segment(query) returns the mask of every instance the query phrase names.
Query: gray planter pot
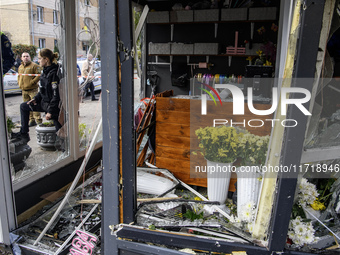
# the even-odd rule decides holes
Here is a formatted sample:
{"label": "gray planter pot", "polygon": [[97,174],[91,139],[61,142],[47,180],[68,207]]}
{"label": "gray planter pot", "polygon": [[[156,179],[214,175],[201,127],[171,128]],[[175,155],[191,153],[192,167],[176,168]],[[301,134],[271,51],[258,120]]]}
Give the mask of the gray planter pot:
{"label": "gray planter pot", "polygon": [[55,149],[57,137],[56,132],[56,130],[54,126],[52,127],[47,127],[39,125],[34,129],[36,130],[37,140],[38,145],[39,145],[44,148],[51,148]]}
{"label": "gray planter pot", "polygon": [[10,148],[11,146],[13,150],[10,152],[10,156],[11,164],[13,165],[14,169],[15,173],[16,172],[23,169],[26,166],[25,161],[29,156],[30,155],[32,150],[30,146],[28,144],[24,143],[21,140],[17,141],[14,139],[12,140],[10,140]]}

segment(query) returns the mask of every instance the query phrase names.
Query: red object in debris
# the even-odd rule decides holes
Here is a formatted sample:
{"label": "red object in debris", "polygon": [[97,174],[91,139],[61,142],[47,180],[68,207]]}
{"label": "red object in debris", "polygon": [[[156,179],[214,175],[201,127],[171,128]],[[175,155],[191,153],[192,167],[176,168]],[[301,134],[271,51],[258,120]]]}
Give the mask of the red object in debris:
{"label": "red object in debris", "polygon": [[292,243],[292,239],[288,238],[287,239],[286,243],[292,245],[293,241]]}

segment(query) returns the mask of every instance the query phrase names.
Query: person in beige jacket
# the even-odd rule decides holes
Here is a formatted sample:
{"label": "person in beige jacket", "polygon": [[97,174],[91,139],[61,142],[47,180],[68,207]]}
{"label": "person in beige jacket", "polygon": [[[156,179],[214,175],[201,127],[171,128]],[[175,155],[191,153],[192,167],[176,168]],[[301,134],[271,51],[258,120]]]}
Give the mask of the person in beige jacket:
{"label": "person in beige jacket", "polygon": [[89,88],[90,89],[91,95],[91,99],[92,101],[96,101],[99,99],[96,99],[94,91],[93,76],[94,78],[94,70],[93,63],[94,63],[92,54],[88,54],[87,59],[83,64],[82,67],[81,74],[83,77],[83,83],[86,82],[84,90],[85,97]]}
{"label": "person in beige jacket", "polygon": [[[22,90],[23,102],[30,101],[38,92],[38,83],[40,79],[40,76],[36,76],[20,75],[21,74],[39,74],[41,73],[40,68],[38,65],[31,61],[31,58],[29,54],[30,53],[24,52],[21,57],[22,62],[18,69],[18,82],[19,86]],[[34,126],[42,123],[42,120],[40,112],[30,112],[29,121],[29,127]]]}

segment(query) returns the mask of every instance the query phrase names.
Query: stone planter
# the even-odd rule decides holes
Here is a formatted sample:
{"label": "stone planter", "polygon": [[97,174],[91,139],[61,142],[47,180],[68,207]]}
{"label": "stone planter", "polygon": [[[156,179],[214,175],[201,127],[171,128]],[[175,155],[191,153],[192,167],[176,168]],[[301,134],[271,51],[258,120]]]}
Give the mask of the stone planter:
{"label": "stone planter", "polygon": [[[222,205],[224,204],[227,198],[230,180],[231,174],[231,168],[234,162],[230,163],[224,163],[214,162],[207,160],[207,169],[212,169],[208,172],[207,170],[207,189],[208,199],[211,201],[217,201]],[[214,170],[213,172],[212,170],[213,168]]]}
{"label": "stone planter", "polygon": [[44,148],[51,149],[55,149],[57,137],[56,133],[56,129],[55,126],[51,127],[44,126],[40,125],[39,125],[34,129],[36,130],[37,140],[38,145],[39,145]]}
{"label": "stone planter", "polygon": [[20,140],[18,141],[14,139],[13,139],[9,141],[10,151],[10,160],[15,172],[16,172],[23,169],[26,165],[25,161],[29,156],[30,155],[32,150],[30,146],[28,144],[24,143]]}

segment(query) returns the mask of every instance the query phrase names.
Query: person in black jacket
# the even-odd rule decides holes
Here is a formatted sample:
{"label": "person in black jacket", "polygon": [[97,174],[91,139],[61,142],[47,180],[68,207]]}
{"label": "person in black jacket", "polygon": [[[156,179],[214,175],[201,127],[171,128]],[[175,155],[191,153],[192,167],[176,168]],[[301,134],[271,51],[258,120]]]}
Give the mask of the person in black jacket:
{"label": "person in black jacket", "polygon": [[12,67],[13,66],[15,61],[14,54],[11,47],[11,43],[7,36],[2,32],[0,30],[1,40],[1,52],[3,64],[3,75],[7,73]]}
{"label": "person in black jacket", "polygon": [[47,114],[45,116],[46,120],[53,120],[57,132],[61,128],[61,124],[59,123],[58,118],[60,110],[59,105],[60,101],[59,88],[58,89],[60,80],[58,76],[59,67],[57,63],[58,53],[54,53],[50,50],[45,48],[39,52],[38,60],[40,65],[43,69],[40,79],[40,84],[38,93],[34,98],[29,101],[25,102],[20,105],[21,121],[21,128],[19,133],[12,133],[12,138],[17,138],[22,140],[27,143],[30,139],[29,134],[29,115],[31,111],[40,112],[44,112]]}

